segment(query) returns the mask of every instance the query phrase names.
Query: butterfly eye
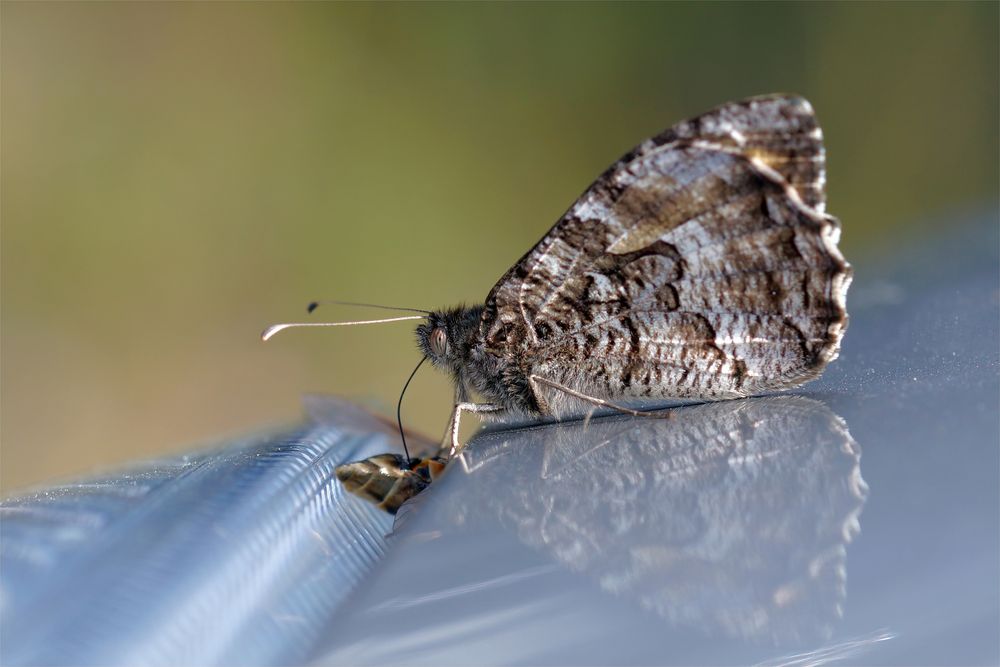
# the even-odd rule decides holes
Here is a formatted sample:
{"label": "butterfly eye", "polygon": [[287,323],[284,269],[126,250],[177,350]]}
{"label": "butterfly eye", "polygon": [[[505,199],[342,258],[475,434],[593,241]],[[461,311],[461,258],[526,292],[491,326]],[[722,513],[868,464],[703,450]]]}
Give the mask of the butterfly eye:
{"label": "butterfly eye", "polygon": [[438,356],[446,356],[448,345],[446,333],[443,328],[435,328],[431,334],[430,339],[430,346],[433,353]]}

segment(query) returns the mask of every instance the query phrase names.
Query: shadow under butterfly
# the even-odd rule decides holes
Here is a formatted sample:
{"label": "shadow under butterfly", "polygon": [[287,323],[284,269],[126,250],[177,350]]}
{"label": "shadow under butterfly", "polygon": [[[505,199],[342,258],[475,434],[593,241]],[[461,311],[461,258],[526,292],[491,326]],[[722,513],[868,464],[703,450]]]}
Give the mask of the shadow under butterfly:
{"label": "shadow under butterfly", "polygon": [[[481,544],[492,565],[509,559],[511,571],[492,571],[494,583],[520,578],[524,560],[507,556],[502,543],[511,535],[549,562],[590,579],[598,588],[655,613],[688,638],[692,629],[704,637],[782,646],[814,645],[831,637],[846,605],[846,547],[860,531],[859,517],[868,492],[860,470],[860,450],[843,420],[817,400],[789,395],[675,408],[675,419],[660,421],[616,417],[482,433],[461,455],[464,466],[452,466],[453,472],[402,508],[396,519],[396,539],[408,545],[408,568],[426,567],[425,557],[441,572],[461,571],[473,558],[469,544]],[[406,634],[407,620],[392,613],[443,623],[489,612],[467,594],[478,586],[475,582],[459,585],[464,601],[449,600],[449,584],[439,576],[425,596],[415,593],[408,577],[409,598],[388,597],[372,608],[412,650],[415,638]],[[543,568],[533,575],[532,594],[544,596],[542,580],[551,574]],[[365,658],[392,659],[392,646],[385,646],[386,653]],[[384,590],[393,591],[393,578],[384,572]],[[413,634],[435,634],[423,624]],[[364,603],[351,615],[365,617]],[[343,653],[337,660],[359,657]]]}

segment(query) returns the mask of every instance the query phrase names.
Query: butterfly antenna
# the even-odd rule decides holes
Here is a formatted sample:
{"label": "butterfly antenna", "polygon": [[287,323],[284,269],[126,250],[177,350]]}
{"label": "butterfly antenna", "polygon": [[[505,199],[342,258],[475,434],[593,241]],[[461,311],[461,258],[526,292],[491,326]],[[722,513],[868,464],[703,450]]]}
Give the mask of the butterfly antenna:
{"label": "butterfly antenna", "polygon": [[418,370],[427,357],[426,356],[421,358],[417,365],[411,373],[402,390],[397,405],[397,421],[404,451],[406,457],[405,468],[410,469],[412,460],[409,454],[405,439],[405,435],[401,419],[401,404],[407,388]]}
{"label": "butterfly antenna", "polygon": [[272,325],[263,331],[261,335],[263,341],[267,341],[276,334],[284,329],[302,327],[331,327],[373,324],[412,320],[422,320],[427,319],[422,315],[420,316],[407,316],[383,319],[325,323],[284,323]]}
{"label": "butterfly antenna", "polygon": [[319,301],[313,301],[308,304],[306,312],[311,313],[321,305],[338,305],[377,308],[377,309],[403,311],[416,312],[426,314],[430,314],[431,311],[413,308],[388,306],[379,304],[333,300],[323,300]]}

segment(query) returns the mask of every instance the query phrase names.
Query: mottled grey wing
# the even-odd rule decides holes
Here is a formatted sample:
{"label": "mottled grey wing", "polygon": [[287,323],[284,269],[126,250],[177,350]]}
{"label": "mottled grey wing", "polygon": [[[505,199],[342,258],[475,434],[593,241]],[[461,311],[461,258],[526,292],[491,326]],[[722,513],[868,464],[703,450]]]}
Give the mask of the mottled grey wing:
{"label": "mottled grey wing", "polygon": [[680,124],[641,144],[608,169],[577,201],[538,244],[501,279],[488,296],[481,331],[488,349],[515,348],[529,371],[589,393],[607,397],[661,397],[728,398],[797,385],[818,376],[827,363],[836,357],[846,324],[845,297],[851,270],[838,249],[839,223],[825,214],[823,137],[809,102],[793,96],[769,96],[731,103]]}

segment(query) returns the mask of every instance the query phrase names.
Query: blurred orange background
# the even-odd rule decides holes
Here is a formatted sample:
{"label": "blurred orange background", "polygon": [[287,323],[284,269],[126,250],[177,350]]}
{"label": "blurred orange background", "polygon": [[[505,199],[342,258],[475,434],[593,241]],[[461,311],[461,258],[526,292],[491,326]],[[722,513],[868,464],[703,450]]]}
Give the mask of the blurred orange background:
{"label": "blurred orange background", "polygon": [[[952,209],[996,202],[998,178],[998,3],[784,4],[596,4],[0,3],[0,201],[2,265],[0,487],[6,493],[43,480],[193,447],[199,443],[298,419],[301,393],[326,392],[349,396],[390,416],[403,381],[418,359],[410,323],[351,329],[291,331],[264,345],[258,335],[268,323],[301,319],[310,299],[334,298],[427,308],[482,300],[499,275],[536,241],[596,175],[631,146],[677,121],[728,100],[775,91],[797,91],[812,100],[828,138],[830,211],[843,219],[845,255],[877,257],[920,222]],[[406,424],[437,436],[447,420],[452,397],[445,378],[427,369],[418,375],[403,407]],[[331,308],[313,317],[345,320],[373,313]]]}

